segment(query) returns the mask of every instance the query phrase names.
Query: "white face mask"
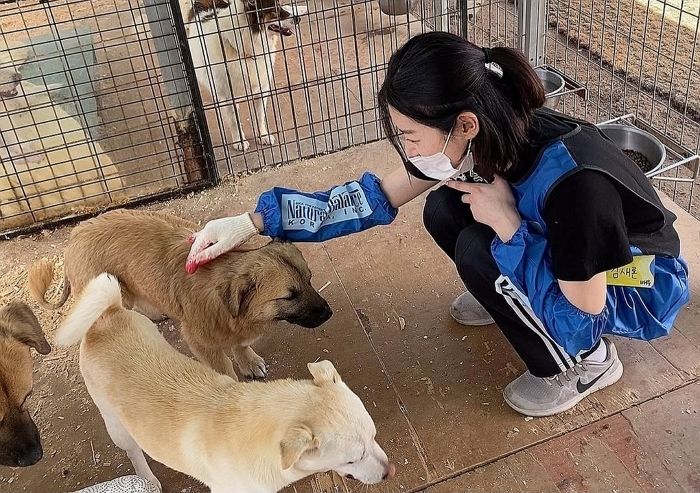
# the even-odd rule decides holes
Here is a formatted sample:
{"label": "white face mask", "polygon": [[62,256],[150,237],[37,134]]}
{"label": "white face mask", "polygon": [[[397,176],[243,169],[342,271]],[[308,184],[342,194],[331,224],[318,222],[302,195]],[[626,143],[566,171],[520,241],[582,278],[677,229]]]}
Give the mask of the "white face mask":
{"label": "white face mask", "polygon": [[471,153],[471,138],[469,141],[467,152],[457,168],[453,167],[450,159],[444,152],[448,144],[452,132],[452,128],[447,137],[445,144],[440,152],[429,156],[416,156],[407,158],[421,173],[428,177],[440,181],[446,180],[473,169],[473,159]]}

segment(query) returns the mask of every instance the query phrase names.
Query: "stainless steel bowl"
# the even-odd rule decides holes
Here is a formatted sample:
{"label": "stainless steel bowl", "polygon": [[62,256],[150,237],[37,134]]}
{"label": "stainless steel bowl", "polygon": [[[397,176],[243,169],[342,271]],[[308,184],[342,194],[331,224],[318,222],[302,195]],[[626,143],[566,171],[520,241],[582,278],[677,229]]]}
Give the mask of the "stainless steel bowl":
{"label": "stainless steel bowl", "polygon": [[637,127],[625,124],[613,123],[607,123],[605,124],[599,124],[598,128],[606,135],[622,150],[632,150],[641,153],[651,164],[652,168],[644,174],[648,176],[663,166],[666,159],[666,150],[663,144],[653,135]]}
{"label": "stainless steel bowl", "polygon": [[410,10],[415,0],[379,0],[379,4],[380,8],[383,13],[391,16],[404,15]]}
{"label": "stainless steel bowl", "polygon": [[561,94],[565,89],[565,81],[559,74],[543,68],[536,68],[535,70],[539,77],[545,89],[545,97],[546,97],[544,106],[551,109],[556,109],[558,106],[561,98]]}

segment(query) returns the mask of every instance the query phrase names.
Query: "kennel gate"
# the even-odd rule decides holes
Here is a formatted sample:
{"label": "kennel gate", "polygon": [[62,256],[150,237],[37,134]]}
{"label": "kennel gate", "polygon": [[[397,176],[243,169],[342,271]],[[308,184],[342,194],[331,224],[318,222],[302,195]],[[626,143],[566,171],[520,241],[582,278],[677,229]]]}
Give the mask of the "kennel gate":
{"label": "kennel gate", "polygon": [[0,232],[6,236],[36,229],[47,224],[173,193],[197,189],[216,182],[218,178],[205,126],[198,92],[191,90],[189,60],[178,41],[179,13],[168,0],[111,0],[93,3],[73,0],[60,0],[33,4],[26,2],[0,4],[0,90],[11,87],[12,79],[21,77],[17,95],[6,94],[0,101]]}

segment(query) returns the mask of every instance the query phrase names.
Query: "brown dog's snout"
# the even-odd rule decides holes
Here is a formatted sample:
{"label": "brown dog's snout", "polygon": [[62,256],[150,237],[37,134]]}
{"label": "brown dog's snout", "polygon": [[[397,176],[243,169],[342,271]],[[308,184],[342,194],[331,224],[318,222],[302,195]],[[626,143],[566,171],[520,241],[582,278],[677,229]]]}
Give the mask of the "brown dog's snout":
{"label": "brown dog's snout", "polygon": [[315,324],[311,327],[319,326],[324,323],[332,317],[333,313],[331,308],[325,299],[324,299],[318,294],[319,302],[316,306],[312,312],[310,317]]}
{"label": "brown dog's snout", "polygon": [[23,453],[17,457],[17,466],[22,467],[27,467],[35,464],[39,462],[43,456],[43,451],[42,447],[40,443],[37,443],[33,446],[23,451]]}
{"label": "brown dog's snout", "polygon": [[323,305],[318,309],[318,314],[317,316],[319,320],[319,325],[325,322],[331,318],[333,314],[333,312],[328,303],[324,301]]}
{"label": "brown dog's snout", "polygon": [[298,311],[292,315],[284,318],[288,322],[307,328],[315,328],[321,325],[331,318],[333,311],[324,298],[314,291],[312,294],[313,299],[305,305],[305,309]]}
{"label": "brown dog's snout", "polygon": [[321,325],[331,318],[333,312],[329,305],[324,301],[323,306],[318,306],[309,311],[304,317],[293,317],[287,320],[289,321],[306,328],[315,328]]}
{"label": "brown dog's snout", "polygon": [[11,410],[9,414],[5,416],[0,431],[0,464],[12,467],[26,467],[36,464],[43,456],[43,450],[38,429],[26,410],[23,412],[15,410]]}

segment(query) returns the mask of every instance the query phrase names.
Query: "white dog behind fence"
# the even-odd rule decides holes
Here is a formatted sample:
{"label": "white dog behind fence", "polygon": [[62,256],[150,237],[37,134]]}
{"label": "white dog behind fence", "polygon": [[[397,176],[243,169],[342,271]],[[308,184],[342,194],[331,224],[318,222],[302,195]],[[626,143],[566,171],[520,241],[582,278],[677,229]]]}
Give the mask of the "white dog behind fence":
{"label": "white dog behind fence", "polygon": [[308,11],[304,6],[279,6],[276,0],[232,0],[230,4],[222,0],[202,2],[197,0],[194,5],[188,0],[182,0],[180,3],[198,83],[205,97],[213,101],[216,107],[220,108],[226,133],[236,150],[245,151],[249,146],[242,127],[238,103],[243,99],[251,96],[257,98],[254,109],[258,139],[263,145],[273,145],[275,141],[267,126],[267,107],[274,81],[273,70],[277,53],[281,50],[281,37],[291,37],[302,15]]}
{"label": "white dog behind fence", "polygon": [[82,207],[101,205],[124,198],[124,185],[116,167],[97,141],[92,141],[78,119],[67,111],[68,105],[56,104],[49,95],[51,88],[21,78],[19,73],[6,59],[4,65],[0,59],[0,228],[9,229],[73,212]]}

